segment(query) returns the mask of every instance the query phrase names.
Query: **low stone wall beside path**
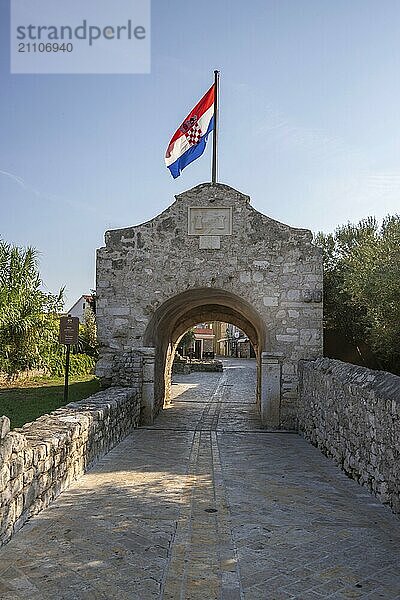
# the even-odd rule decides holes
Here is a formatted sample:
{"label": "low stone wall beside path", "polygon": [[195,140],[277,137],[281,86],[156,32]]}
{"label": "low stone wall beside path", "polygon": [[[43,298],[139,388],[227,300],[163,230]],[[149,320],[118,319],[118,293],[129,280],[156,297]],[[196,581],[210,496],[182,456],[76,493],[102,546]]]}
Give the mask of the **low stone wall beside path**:
{"label": "low stone wall beside path", "polygon": [[395,513],[400,514],[400,377],[381,371],[376,371],[335,360],[325,358],[300,362],[299,416],[299,429],[309,441],[330,457],[352,478],[369,489],[381,502],[390,506]]}
{"label": "low stone wall beside path", "polygon": [[10,420],[6,417],[0,417],[0,546],[7,542],[16,531],[33,515],[37,514],[101,457],[127,436],[139,424],[140,412],[140,388],[120,388],[114,387],[100,392],[82,401],[69,404],[18,429],[10,431]]}

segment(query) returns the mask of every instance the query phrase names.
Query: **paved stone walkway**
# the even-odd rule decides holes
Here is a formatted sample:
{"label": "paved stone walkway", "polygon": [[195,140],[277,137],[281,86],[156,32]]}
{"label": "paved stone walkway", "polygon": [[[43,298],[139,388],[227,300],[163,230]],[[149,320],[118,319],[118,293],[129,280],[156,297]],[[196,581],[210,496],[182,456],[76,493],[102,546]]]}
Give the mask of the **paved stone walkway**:
{"label": "paved stone walkway", "polygon": [[2,600],[20,599],[73,600],[78,599],[249,600],[312,599],[331,598],[400,599],[400,522],[359,486],[345,477],[333,464],[296,434],[264,433],[259,426],[254,403],[255,370],[253,361],[228,361],[223,374],[195,374],[175,378],[173,404],[158,419],[154,427],[137,430],[48,508],[28,523],[0,553],[0,596]]}

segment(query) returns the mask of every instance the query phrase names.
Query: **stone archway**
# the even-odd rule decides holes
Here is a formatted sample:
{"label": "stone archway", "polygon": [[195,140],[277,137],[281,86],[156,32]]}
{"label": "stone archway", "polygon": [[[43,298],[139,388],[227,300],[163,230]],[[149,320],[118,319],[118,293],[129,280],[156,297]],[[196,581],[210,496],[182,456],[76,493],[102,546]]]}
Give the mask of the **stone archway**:
{"label": "stone archway", "polygon": [[251,206],[249,197],[223,184],[203,184],[177,196],[174,203],[154,219],[137,226],[105,232],[106,245],[97,252],[97,318],[100,355],[96,373],[108,384],[142,386],[143,419],[151,423],[168,395],[169,358],[180,335],[194,323],[206,320],[227,320],[245,330],[256,347],[259,368],[258,395],[262,421],[266,427],[296,428],[298,365],[300,359],[322,356],[322,258],[320,252],[312,243],[312,234],[308,230],[289,227],[258,212]]}
{"label": "stone archway", "polygon": [[172,360],[180,338],[189,328],[199,322],[210,321],[224,321],[236,325],[247,334],[256,352],[257,364],[257,403],[260,405],[261,354],[270,347],[267,332],[262,318],[249,303],[235,294],[222,289],[210,288],[194,288],[172,297],[157,309],[151,319],[144,334],[144,346],[155,348],[154,399],[154,412],[158,412],[165,402],[169,400],[170,394]]}

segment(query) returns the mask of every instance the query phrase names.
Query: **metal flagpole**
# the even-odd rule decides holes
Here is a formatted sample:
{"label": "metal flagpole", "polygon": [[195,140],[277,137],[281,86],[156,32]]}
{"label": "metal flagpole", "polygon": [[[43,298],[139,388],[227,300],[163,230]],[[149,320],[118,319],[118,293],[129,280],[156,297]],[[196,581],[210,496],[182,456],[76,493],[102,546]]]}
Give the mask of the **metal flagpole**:
{"label": "metal flagpole", "polygon": [[215,87],[214,92],[214,120],[213,143],[212,168],[212,183],[217,184],[218,155],[217,156],[218,135],[218,116],[219,88],[219,79],[220,73],[217,69],[214,72],[214,83]]}

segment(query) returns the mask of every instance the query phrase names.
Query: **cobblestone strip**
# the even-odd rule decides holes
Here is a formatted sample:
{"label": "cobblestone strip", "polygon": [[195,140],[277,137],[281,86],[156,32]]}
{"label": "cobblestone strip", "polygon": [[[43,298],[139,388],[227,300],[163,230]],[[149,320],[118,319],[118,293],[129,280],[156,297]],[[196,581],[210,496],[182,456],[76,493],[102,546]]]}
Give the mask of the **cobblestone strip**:
{"label": "cobblestone strip", "polygon": [[218,529],[221,579],[222,586],[221,595],[221,600],[239,600],[243,598],[243,593],[241,588],[238,568],[237,551],[233,540],[229,506],[227,499],[223,476],[220,454],[218,444],[217,434],[212,431],[211,436],[213,462],[215,503],[218,514],[218,521],[217,525]]}
{"label": "cobblestone strip", "polygon": [[182,496],[182,509],[178,524],[168,571],[161,595],[164,600],[205,600],[240,600],[241,594],[234,548],[229,519],[229,511],[224,488],[216,431],[223,398],[226,391],[224,387],[227,377],[225,372],[220,378],[214,391],[204,407],[196,426],[196,431],[189,461],[187,486]]}
{"label": "cobblestone strip", "polygon": [[177,526],[168,572],[162,591],[161,597],[165,600],[198,600],[206,598],[210,600],[219,600],[220,580],[217,519],[215,512],[215,504],[210,433],[198,431],[195,435],[189,463],[187,482],[182,498],[182,507]]}
{"label": "cobblestone strip", "polygon": [[207,598],[211,600],[219,600],[220,594],[219,544],[217,522],[218,515],[215,511],[214,482],[212,463],[211,441],[209,432],[201,432],[197,465],[197,480],[192,499],[191,514],[191,536],[187,559],[185,600],[203,600]]}
{"label": "cobblestone strip", "polygon": [[215,390],[205,406],[202,414],[196,426],[196,430],[207,431],[216,430],[221,407],[224,390],[223,386],[225,385],[227,378],[226,372],[223,372],[216,386]]}
{"label": "cobblestone strip", "polygon": [[184,597],[184,585],[188,547],[190,543],[191,533],[191,512],[193,499],[193,495],[196,483],[196,467],[198,456],[200,440],[200,434],[198,431],[194,436],[189,461],[186,485],[183,490],[181,499],[182,507],[177,524],[176,531],[172,544],[172,551],[165,579],[162,586],[161,597],[167,600],[179,600]]}
{"label": "cobblestone strip", "polygon": [[178,522],[169,565],[162,589],[161,596],[164,600],[180,600],[200,598],[218,598],[219,579],[218,574],[218,562],[216,554],[217,533],[215,523],[212,527],[212,514],[204,511],[209,508],[213,509],[214,501],[211,446],[210,439],[210,434],[206,431],[215,411],[214,402],[224,376],[222,375],[218,381],[215,391],[206,403],[196,424],[195,432],[189,460],[186,485],[183,491],[181,501],[182,506]]}

